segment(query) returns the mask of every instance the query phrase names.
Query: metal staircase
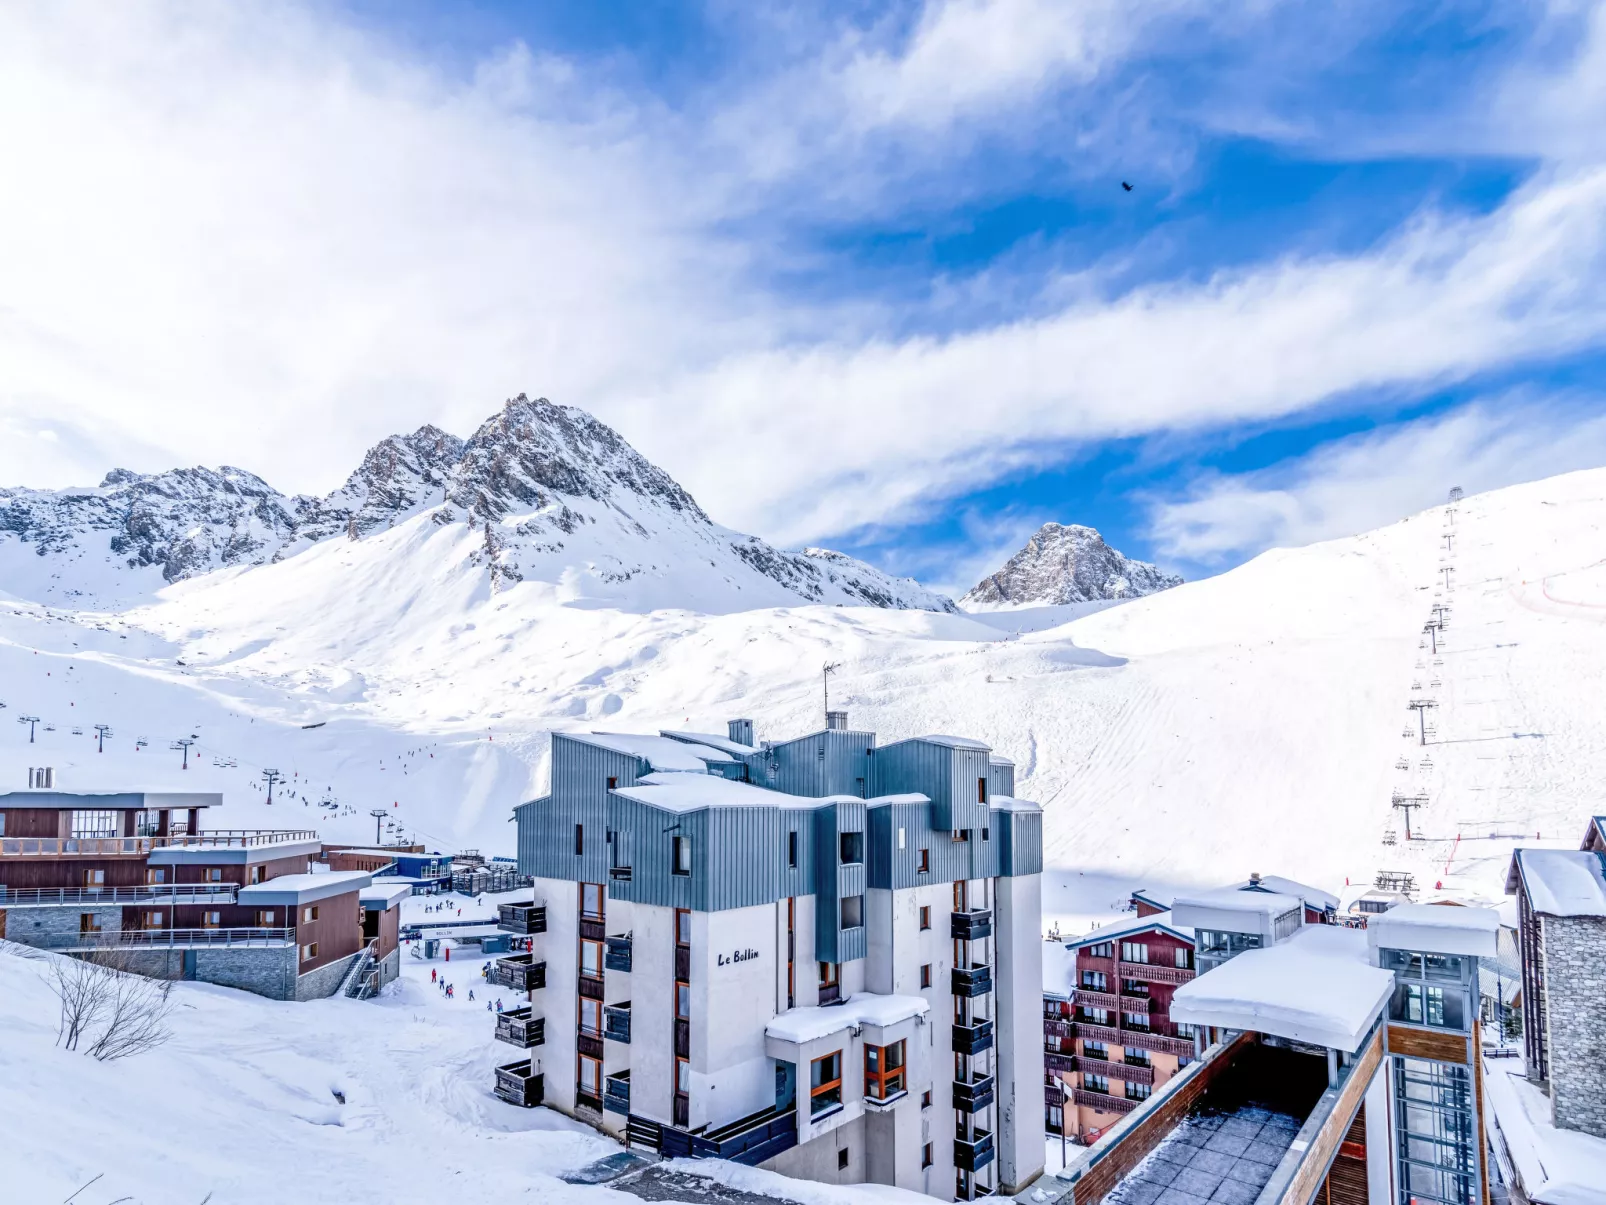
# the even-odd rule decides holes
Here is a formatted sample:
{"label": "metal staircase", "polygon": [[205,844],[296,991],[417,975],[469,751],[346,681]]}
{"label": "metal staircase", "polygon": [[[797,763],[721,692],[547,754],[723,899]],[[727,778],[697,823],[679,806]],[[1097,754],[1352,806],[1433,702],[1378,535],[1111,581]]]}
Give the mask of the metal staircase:
{"label": "metal staircase", "polygon": [[342,983],[340,991],[344,997],[362,1000],[370,998],[378,993],[379,980],[377,957],[377,939],[372,939],[355,958]]}

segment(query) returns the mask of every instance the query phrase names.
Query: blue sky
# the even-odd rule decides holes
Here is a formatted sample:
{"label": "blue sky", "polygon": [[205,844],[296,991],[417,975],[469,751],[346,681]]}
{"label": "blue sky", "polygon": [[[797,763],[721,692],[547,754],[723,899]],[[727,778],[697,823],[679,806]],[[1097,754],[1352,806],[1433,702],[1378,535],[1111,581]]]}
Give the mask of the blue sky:
{"label": "blue sky", "polygon": [[1097,525],[1118,548],[1197,577],[1269,548],[1365,530],[1435,503],[1456,483],[1472,491],[1605,462],[1606,6],[1587,3],[1245,3],[971,0],[754,5],[731,3],[346,3],[250,10],[172,4],[55,6],[0,16],[0,149],[18,169],[0,196],[0,353],[14,370],[0,385],[0,478],[15,484],[78,485],[110,468],[239,461],[287,491],[332,489],[375,438],[428,421],[464,433],[520,390],[591,409],[681,480],[719,521],[784,542],[832,545],[949,590],[967,588],[1048,519]]}

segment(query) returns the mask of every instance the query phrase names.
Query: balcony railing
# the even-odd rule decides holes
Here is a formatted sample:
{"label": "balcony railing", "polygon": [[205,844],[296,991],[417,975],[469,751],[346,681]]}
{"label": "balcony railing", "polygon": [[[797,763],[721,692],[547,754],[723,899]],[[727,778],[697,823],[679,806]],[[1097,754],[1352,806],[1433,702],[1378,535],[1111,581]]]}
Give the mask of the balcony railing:
{"label": "balcony railing", "polygon": [[498,904],[498,927],[517,935],[525,936],[545,933],[547,928],[546,911],[545,906],[518,903]]}
{"label": "balcony railing", "polygon": [[979,1112],[994,1103],[995,1095],[995,1082],[993,1076],[977,1075],[968,1080],[954,1080],[952,1087],[952,1101],[954,1109],[962,1112],[973,1113]]}
{"label": "balcony railing", "polygon": [[319,841],[317,830],[284,830],[230,829],[152,838],[162,848],[248,848],[292,842]]}
{"label": "balcony railing", "polygon": [[954,967],[951,972],[951,994],[958,997],[973,998],[989,993],[994,989],[990,965],[965,968]]}
{"label": "balcony railing", "polygon": [[579,920],[579,935],[583,940],[603,941],[606,935],[605,930],[605,920],[601,917],[592,917],[582,915]]}
{"label": "balcony railing", "polygon": [[611,936],[606,939],[605,960],[605,970],[628,973],[632,970],[632,935],[628,934],[620,936]]}
{"label": "balcony railing", "polygon": [[607,1039],[625,1044],[631,1043],[631,1006],[629,1001],[606,1006],[604,1010],[604,1035]]}
{"label": "balcony railing", "polygon": [[1146,996],[1140,996],[1120,995],[1120,1008],[1121,1012],[1140,1013],[1147,1014],[1153,1006],[1153,1000]]}
{"label": "balcony railing", "polygon": [[968,1026],[956,1024],[952,1025],[952,1048],[956,1054],[973,1055],[992,1048],[994,1044],[994,1023],[990,1020],[979,1020]]}
{"label": "balcony railing", "polygon": [[532,953],[523,953],[499,958],[492,964],[491,981],[498,985],[517,991],[529,991],[545,988],[546,964],[544,960],[537,961]]}
{"label": "balcony railing", "polygon": [[82,906],[152,903],[185,904],[234,903],[238,887],[235,883],[218,884],[153,884],[119,887],[7,888],[0,884],[0,907],[49,906]]}
{"label": "balcony railing", "polygon": [[954,1162],[956,1167],[962,1170],[973,1172],[983,1169],[993,1161],[995,1154],[993,1133],[983,1130],[976,1130],[970,1138],[954,1138]]}
{"label": "balcony railing", "polygon": [[1072,999],[1077,1006],[1088,1009],[1094,1009],[1112,1012],[1119,1010],[1121,998],[1115,994],[1084,988],[1076,988]]}
{"label": "balcony railing", "polygon": [[543,1098],[543,1075],[535,1070],[533,1060],[522,1061],[497,1067],[495,1092],[498,1097],[514,1105],[532,1108],[541,1105]]}
{"label": "balcony railing", "polygon": [[1196,970],[1189,968],[1180,968],[1122,961],[1119,965],[1120,977],[1146,982],[1164,984],[1183,984],[1191,981],[1196,975]]}
{"label": "balcony railing", "polygon": [[1047,1049],[1044,1054],[1044,1061],[1046,1070],[1056,1073],[1074,1071],[1078,1069],[1078,1057],[1073,1055]]}
{"label": "balcony railing", "polygon": [[1127,1082],[1152,1085],[1154,1081],[1154,1071],[1153,1066],[1101,1060],[1080,1056],[1077,1060],[1077,1070],[1087,1074],[1099,1075],[1111,1079],[1117,1079]]}
{"label": "balcony railing", "polygon": [[1045,1038],[1063,1039],[1070,1038],[1074,1035],[1073,1023],[1066,1019],[1057,1017],[1050,1019],[1045,1018],[1044,1027]]}
{"label": "balcony railing", "polygon": [[604,1092],[602,1104],[604,1110],[628,1117],[630,1110],[630,1071],[626,1070],[607,1076],[604,1081]]}
{"label": "balcony railing", "polygon": [[991,936],[993,931],[992,912],[986,909],[976,909],[967,911],[956,911],[951,914],[951,938],[958,940],[978,940]]}
{"label": "balcony railing", "polygon": [[[772,1107],[727,1125],[694,1135],[682,1129],[666,1126],[660,1127],[660,1152],[664,1157],[719,1158],[755,1166],[797,1145],[797,1114],[795,1106]],[[685,1126],[684,1117],[677,1117],[676,1126]]]}
{"label": "balcony railing", "polygon": [[1118,1039],[1110,1039],[1128,1047],[1159,1052],[1181,1057],[1191,1057],[1195,1052],[1195,1046],[1192,1039],[1145,1033],[1131,1030],[1122,1030]]}
{"label": "balcony railing", "polygon": [[496,1039],[519,1048],[529,1048],[544,1044],[544,1018],[532,1016],[533,1008],[527,1005],[520,1008],[505,1011],[497,1016]]}
{"label": "balcony railing", "polygon": [[28,944],[41,948],[63,950],[82,950],[128,948],[274,947],[294,945],[296,930],[289,928],[219,928],[126,930],[53,935],[30,938]]}
{"label": "balcony railing", "polygon": [[1072,1090],[1072,1099],[1075,1104],[1092,1108],[1099,1112],[1125,1114],[1133,1110],[1140,1102],[1082,1088],[1077,1088]]}
{"label": "balcony railing", "polygon": [[166,848],[249,848],[298,841],[315,841],[319,838],[314,830],[223,830],[212,832],[161,837],[150,836],[58,837],[0,837],[0,857],[32,858],[49,857],[149,857],[153,851]]}
{"label": "balcony railing", "polygon": [[1077,1021],[1073,1023],[1075,1036],[1088,1040],[1120,1045],[1124,1042],[1123,1032],[1115,1027],[1096,1024],[1091,1022]]}

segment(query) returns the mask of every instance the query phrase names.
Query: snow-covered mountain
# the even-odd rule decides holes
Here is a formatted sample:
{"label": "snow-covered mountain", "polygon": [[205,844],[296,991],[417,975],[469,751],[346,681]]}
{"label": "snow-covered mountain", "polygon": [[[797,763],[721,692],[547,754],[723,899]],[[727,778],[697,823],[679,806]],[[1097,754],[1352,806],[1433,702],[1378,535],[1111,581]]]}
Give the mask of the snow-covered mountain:
{"label": "snow-covered mountain", "polygon": [[1097,530],[1082,525],[1044,524],[1001,569],[982,580],[959,601],[963,609],[977,611],[1021,607],[1051,606],[1141,597],[1182,584],[1182,577],[1160,572],[1154,565],[1130,559],[1108,545]]}
{"label": "snow-covered mountain", "polygon": [[[519,395],[465,441],[431,426],[380,441],[342,487],[323,498],[287,497],[244,470],[195,468],[145,475],[114,469],[96,489],[0,490],[0,590],[37,601],[116,609],[161,587],[222,569],[260,566],[286,559],[332,539],[363,540],[426,515],[429,523],[477,532],[472,559],[497,589],[532,576],[577,596],[630,598],[631,604],[702,609],[809,602],[952,611],[951,600],[839,553],[816,549],[793,553],[715,524],[684,489],[607,426],[581,410]],[[671,577],[676,586],[654,591],[649,583]]]}

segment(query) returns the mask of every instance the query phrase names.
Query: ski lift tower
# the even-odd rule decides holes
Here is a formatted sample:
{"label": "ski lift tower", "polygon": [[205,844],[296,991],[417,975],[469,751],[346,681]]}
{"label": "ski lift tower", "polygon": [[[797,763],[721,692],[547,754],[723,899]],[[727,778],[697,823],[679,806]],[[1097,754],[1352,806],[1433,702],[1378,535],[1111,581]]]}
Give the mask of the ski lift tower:
{"label": "ski lift tower", "polygon": [[1392,807],[1403,812],[1405,817],[1405,834],[1407,842],[1416,839],[1411,828],[1411,810],[1426,806],[1429,801],[1429,797],[1425,793],[1412,796],[1406,796],[1396,791],[1391,800]]}
{"label": "ski lift tower", "polygon": [[169,749],[177,751],[182,751],[183,757],[182,769],[187,771],[188,749],[198,743],[197,739],[193,734],[189,737],[182,738],[171,743]]}
{"label": "ski lift tower", "polygon": [[1435,620],[1425,624],[1423,630],[1425,634],[1429,635],[1433,654],[1437,656],[1439,651],[1437,647],[1437,637],[1442,628],[1442,623]]}
{"label": "ski lift tower", "polygon": [[1437,708],[1436,701],[1429,699],[1420,698],[1409,701],[1408,709],[1415,711],[1419,718],[1419,745],[1425,746],[1426,742],[1425,735],[1425,710]]}
{"label": "ski lift tower", "polygon": [[17,719],[18,724],[27,724],[30,728],[30,732],[29,743],[35,743],[35,726],[40,722],[39,717],[31,715],[20,715]]}
{"label": "ski lift tower", "polygon": [[275,783],[282,780],[282,774],[276,769],[264,769],[261,776],[267,782],[267,796],[266,803],[271,806],[273,787]]}
{"label": "ski lift tower", "polygon": [[376,847],[381,846],[381,826],[387,814],[386,810],[382,808],[376,808],[371,810],[369,814],[376,820],[376,834],[375,843]]}
{"label": "ski lift tower", "polygon": [[97,734],[97,753],[103,752],[105,736],[113,735],[111,727],[105,724],[95,724],[93,727]]}
{"label": "ski lift tower", "polygon": [[824,701],[827,727],[830,727],[829,686],[829,680],[831,675],[842,667],[840,663],[826,663],[822,668],[822,673],[824,692]]}

